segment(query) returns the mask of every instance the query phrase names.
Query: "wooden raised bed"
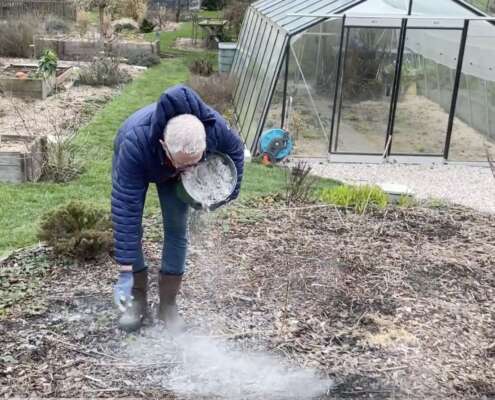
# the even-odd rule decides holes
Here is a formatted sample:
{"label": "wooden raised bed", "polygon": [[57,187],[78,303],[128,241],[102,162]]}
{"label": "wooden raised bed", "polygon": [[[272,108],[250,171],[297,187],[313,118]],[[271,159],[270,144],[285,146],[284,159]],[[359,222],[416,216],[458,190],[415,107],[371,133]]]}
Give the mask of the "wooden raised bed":
{"label": "wooden raised bed", "polygon": [[73,61],[91,61],[96,57],[101,55],[102,53],[116,57],[127,58],[132,54],[136,52],[144,54],[155,54],[160,56],[160,48],[158,40],[151,42],[144,41],[120,40],[109,41],[76,39],[65,37],[50,37],[40,36],[35,38],[34,42],[35,52],[35,57],[39,58],[45,49],[50,49],[55,52],[60,60]]}
{"label": "wooden raised bed", "polygon": [[18,72],[23,72],[27,74],[34,72],[37,68],[37,65],[25,64],[12,64],[0,71],[0,89],[10,94],[15,97],[40,99],[44,100],[61,84],[72,77],[72,67],[57,67],[56,75],[46,78],[35,78],[19,79],[14,75]]}
{"label": "wooden raised bed", "polygon": [[47,139],[43,137],[34,138],[16,135],[0,135],[0,182],[20,183],[25,182],[35,182],[40,178],[47,153]]}

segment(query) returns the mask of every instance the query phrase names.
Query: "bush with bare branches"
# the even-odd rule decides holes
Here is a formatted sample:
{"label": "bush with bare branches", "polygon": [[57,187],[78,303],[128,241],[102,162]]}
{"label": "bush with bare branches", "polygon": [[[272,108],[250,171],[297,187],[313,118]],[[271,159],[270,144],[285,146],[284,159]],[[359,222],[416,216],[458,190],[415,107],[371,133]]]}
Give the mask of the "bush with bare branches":
{"label": "bush with bare branches", "polygon": [[222,74],[216,74],[209,77],[205,77],[192,74],[188,81],[188,85],[199,94],[200,97],[208,104],[222,114],[227,112],[232,108],[233,92],[233,82],[231,78]]}

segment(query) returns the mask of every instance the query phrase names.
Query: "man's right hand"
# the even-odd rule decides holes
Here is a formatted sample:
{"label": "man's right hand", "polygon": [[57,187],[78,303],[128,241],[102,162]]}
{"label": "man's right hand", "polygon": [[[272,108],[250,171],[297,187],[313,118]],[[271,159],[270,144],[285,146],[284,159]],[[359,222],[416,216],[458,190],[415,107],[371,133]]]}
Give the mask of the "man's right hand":
{"label": "man's right hand", "polygon": [[132,268],[122,267],[120,270],[120,274],[117,282],[114,286],[114,300],[119,309],[123,312],[130,306],[133,299],[132,293],[132,289],[134,284],[134,278]]}

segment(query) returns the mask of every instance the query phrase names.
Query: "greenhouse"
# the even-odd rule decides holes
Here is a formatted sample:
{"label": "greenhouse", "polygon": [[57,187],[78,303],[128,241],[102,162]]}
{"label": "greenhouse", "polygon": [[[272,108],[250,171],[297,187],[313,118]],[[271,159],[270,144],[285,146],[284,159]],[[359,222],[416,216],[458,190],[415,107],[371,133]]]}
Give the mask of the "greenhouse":
{"label": "greenhouse", "polygon": [[250,6],[244,21],[231,73],[235,81],[234,101],[238,127],[250,152],[257,153],[260,134],[272,128],[283,128],[289,131],[295,143],[295,155],[307,157],[328,157],[332,160],[374,159],[393,158],[397,160],[413,158],[417,160],[484,161],[489,151],[495,151],[495,20],[463,0],[261,0]]}

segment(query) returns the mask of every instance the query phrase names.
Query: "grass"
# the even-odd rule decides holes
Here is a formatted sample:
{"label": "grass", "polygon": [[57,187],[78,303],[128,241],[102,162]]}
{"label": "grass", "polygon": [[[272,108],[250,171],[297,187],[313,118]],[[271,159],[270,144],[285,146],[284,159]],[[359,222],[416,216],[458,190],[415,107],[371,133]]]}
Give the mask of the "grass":
{"label": "grass", "polygon": [[[174,59],[164,60],[158,65],[146,71],[131,83],[124,87],[121,93],[96,114],[90,123],[81,129],[77,138],[78,154],[84,166],[84,173],[76,180],[66,184],[36,183],[20,184],[0,184],[0,255],[10,250],[36,243],[36,235],[41,216],[47,211],[74,199],[91,202],[109,209],[111,185],[110,172],[114,137],[120,125],[133,112],[157,99],[164,89],[178,83],[185,82],[188,77],[188,62],[198,54],[186,54]],[[248,164],[244,176],[244,182],[241,194],[241,199],[278,191],[284,188],[285,172],[279,168],[267,168],[257,164]],[[145,215],[155,213],[159,207],[155,189],[152,185],[148,194]],[[320,187],[333,186],[332,181],[320,181]],[[170,43],[169,33],[163,33],[161,39]],[[189,27],[185,27],[176,35],[187,35]]]}

